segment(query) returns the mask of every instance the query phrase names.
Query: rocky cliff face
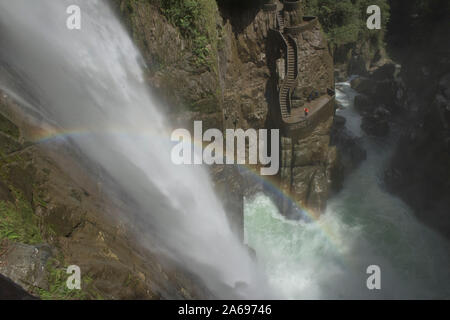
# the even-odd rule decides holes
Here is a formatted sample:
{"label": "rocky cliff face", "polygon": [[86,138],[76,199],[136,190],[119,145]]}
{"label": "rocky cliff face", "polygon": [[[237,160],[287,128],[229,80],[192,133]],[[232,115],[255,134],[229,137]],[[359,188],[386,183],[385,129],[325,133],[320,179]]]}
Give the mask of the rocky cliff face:
{"label": "rocky cliff face", "polygon": [[[119,1],[119,7],[143,52],[149,66],[149,79],[158,95],[172,107],[172,119],[187,119],[188,127],[195,120],[203,120],[206,127],[244,129],[277,128],[274,120],[279,112],[277,82],[283,75],[276,70],[277,60],[283,59],[279,44],[271,40],[270,31],[277,28],[276,12],[281,10],[287,26],[303,24],[302,10],[285,11],[280,1],[273,1],[276,11],[267,10],[263,2],[255,3],[236,1],[210,1],[213,11],[207,11],[203,5],[202,14],[215,21],[214,30],[218,41],[210,41],[209,68],[192,67],[190,59],[194,54],[190,38],[184,36],[181,27],[169,23],[170,18],[159,1]],[[292,171],[291,175],[281,177],[280,184],[297,202],[320,211],[325,207],[332,179],[333,168],[337,167],[337,152],[328,143],[333,114],[328,114],[311,135],[289,142],[295,145],[293,159],[283,143],[281,155],[284,166],[282,172]],[[301,75],[294,96],[297,103],[304,104],[313,89],[321,95],[334,86],[332,59],[326,41],[319,24],[300,32],[296,38],[298,46],[299,71]],[[218,175],[219,190],[225,180]],[[239,181],[240,177],[233,175],[231,181]],[[223,168],[212,172],[223,172]],[[159,70],[155,70],[155,64],[159,66]],[[189,106],[198,106],[193,109]]]}
{"label": "rocky cliff face", "polygon": [[[56,141],[45,143],[31,139],[42,133],[38,123],[32,123],[19,113],[20,108],[7,94],[0,92],[0,272],[34,295],[46,299],[146,299],[207,297],[207,293],[192,282],[192,278],[179,270],[170,262],[145,250],[133,236],[136,224],[131,213],[128,220],[114,218],[121,209],[120,196],[108,194],[103,190],[98,178],[101,173],[95,166],[83,164],[83,157],[72,148],[67,148]],[[82,279],[82,290],[68,291],[66,284],[67,277],[66,268],[70,265],[80,266]]]}
{"label": "rocky cliff face", "polygon": [[450,43],[448,37],[450,8],[448,1],[438,1],[423,3],[419,1],[404,1],[400,3],[391,2],[392,10],[389,43],[395,59],[402,64],[401,76],[405,83],[406,90],[405,111],[402,115],[405,121],[404,131],[386,174],[386,181],[391,190],[400,196],[415,209],[418,217],[447,236],[450,236],[450,221],[449,217],[450,199],[450,130]]}

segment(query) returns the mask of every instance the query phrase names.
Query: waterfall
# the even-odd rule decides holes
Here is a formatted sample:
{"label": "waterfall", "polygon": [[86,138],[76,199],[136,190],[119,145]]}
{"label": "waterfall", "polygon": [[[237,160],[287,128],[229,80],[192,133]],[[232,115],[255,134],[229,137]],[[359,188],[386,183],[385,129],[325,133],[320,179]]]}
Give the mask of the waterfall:
{"label": "waterfall", "polygon": [[[244,297],[261,298],[265,296],[264,281],[247,251],[230,229],[223,207],[213,192],[212,184],[204,168],[192,166],[176,166],[171,163],[170,153],[171,147],[169,125],[149,91],[144,76],[145,66],[142,57],[106,0],[41,0],[37,1],[21,0],[0,0],[0,67],[10,75],[0,77],[0,88],[20,100],[27,113],[38,116],[44,125],[48,124],[62,133],[94,163],[100,164],[102,168],[134,202],[133,210],[137,210],[150,227],[147,232],[154,232],[161,241],[159,248],[205,282],[207,287],[219,298],[228,297],[238,284],[245,283],[240,294]],[[81,8],[81,30],[70,30],[66,27],[67,7],[75,4]]]}

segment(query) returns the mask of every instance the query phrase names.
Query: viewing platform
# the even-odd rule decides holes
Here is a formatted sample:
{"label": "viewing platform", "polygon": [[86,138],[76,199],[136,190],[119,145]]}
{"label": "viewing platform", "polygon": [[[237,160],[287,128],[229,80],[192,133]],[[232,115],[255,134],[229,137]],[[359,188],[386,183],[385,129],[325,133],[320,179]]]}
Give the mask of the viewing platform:
{"label": "viewing platform", "polygon": [[[335,92],[331,89],[327,89],[327,94],[319,97],[307,103],[303,107],[293,108],[289,116],[282,119],[282,129],[285,134],[290,137],[300,137],[305,135],[311,131],[321,122],[327,120],[330,116],[334,114],[335,104]],[[309,109],[309,113],[305,117],[304,109],[305,107]]]}

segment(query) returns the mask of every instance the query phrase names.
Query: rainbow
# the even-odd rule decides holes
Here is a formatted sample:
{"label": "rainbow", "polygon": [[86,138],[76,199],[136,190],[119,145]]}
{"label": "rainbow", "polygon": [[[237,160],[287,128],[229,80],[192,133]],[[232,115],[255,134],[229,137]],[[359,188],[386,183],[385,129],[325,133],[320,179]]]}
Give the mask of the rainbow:
{"label": "rainbow", "polygon": [[[83,129],[58,130],[53,128],[49,129],[38,128],[34,128],[31,142],[38,144],[44,144],[59,141],[63,141],[68,138],[79,137],[87,137],[91,135],[103,135],[108,134],[116,136],[140,137],[152,139],[159,137],[166,140],[172,134],[168,130],[156,132],[154,129],[130,131],[129,129],[124,130],[115,128],[103,129],[98,131]],[[318,224],[322,233],[329,242],[339,252],[340,242],[337,236],[329,226],[325,223],[321,223],[320,218],[320,213],[314,210],[309,209],[302,203],[281,189],[271,176],[263,176],[258,173],[256,166],[252,165],[244,165],[238,164],[239,172],[245,172],[263,184],[265,190],[269,191],[274,195],[281,199],[286,201],[296,210],[301,213],[306,222],[313,222]]]}

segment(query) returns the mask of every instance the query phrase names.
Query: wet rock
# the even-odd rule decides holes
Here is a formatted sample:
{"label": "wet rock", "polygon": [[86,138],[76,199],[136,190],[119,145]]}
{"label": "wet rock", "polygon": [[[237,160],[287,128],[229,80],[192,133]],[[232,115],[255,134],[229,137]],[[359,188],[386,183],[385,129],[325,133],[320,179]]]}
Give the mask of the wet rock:
{"label": "wet rock", "polygon": [[10,279],[0,274],[0,300],[36,300],[37,298],[31,295],[27,292],[20,286],[15,283]]}
{"label": "wet rock", "polygon": [[360,55],[356,54],[354,55],[353,55],[348,63],[348,73],[350,74],[367,75],[367,63],[363,55]]}
{"label": "wet rock", "polygon": [[[403,108],[408,111],[405,115],[406,121],[400,123],[402,134],[388,165],[388,169],[385,174],[386,185],[390,192],[398,196],[414,210],[415,214],[420,221],[438,231],[450,240],[450,196],[450,172],[449,168],[450,160],[449,144],[450,140],[450,117],[446,106],[450,97],[450,69],[448,32],[450,21],[445,15],[440,5],[432,9],[418,11],[415,19],[420,18],[421,23],[409,29],[407,36],[399,33],[397,41],[401,41],[405,44],[397,47],[404,47],[396,53],[396,59],[402,66],[400,75],[404,82],[406,101]],[[402,5],[397,22],[408,23],[400,12],[405,11]],[[396,23],[395,15],[391,22]]]}
{"label": "wet rock", "polygon": [[389,110],[394,112],[398,108],[397,101],[398,83],[394,80],[385,80],[376,83],[375,95],[371,97],[375,104],[378,105],[384,104]]}
{"label": "wet rock", "polygon": [[372,73],[371,78],[377,81],[382,81],[386,80],[393,79],[396,71],[396,67],[395,63],[390,62],[383,65],[378,68]]}
{"label": "wet rock", "polygon": [[216,165],[211,168],[212,175],[214,182],[214,188],[216,193],[223,204],[231,227],[233,231],[239,238],[243,239],[244,222],[243,219],[243,200],[245,189],[248,196],[259,191],[261,187],[258,180],[253,180],[254,175],[250,173],[246,175],[241,174],[237,165]]}
{"label": "wet rock", "polygon": [[46,276],[46,265],[48,260],[52,255],[50,247],[46,245],[29,245],[17,243],[11,243],[6,248],[6,252],[0,258],[0,273],[8,277],[21,286],[28,290],[36,287],[48,290],[48,284]]}
{"label": "wet rock", "polygon": [[339,192],[342,188],[345,176],[345,168],[342,162],[342,158],[336,146],[330,146],[328,154],[326,171],[326,175],[330,189],[330,194]]}
{"label": "wet rock", "polygon": [[388,120],[391,114],[386,108],[382,107],[378,107],[373,113],[367,114],[362,118],[361,128],[368,134],[374,136],[383,137],[388,135],[390,131],[390,126]]}
{"label": "wet rock", "polygon": [[83,223],[84,219],[84,215],[82,211],[77,207],[70,207],[66,205],[62,205],[49,206],[46,214],[44,214],[43,219],[46,224],[51,227],[54,232],[59,236],[70,237],[77,228]]}
{"label": "wet rock", "polygon": [[340,69],[335,69],[334,72],[335,81],[338,82],[342,82],[346,81],[347,77],[346,72]]}
{"label": "wet rock", "polygon": [[310,186],[311,191],[309,195],[307,203],[308,207],[318,212],[323,212],[326,207],[326,202],[329,195],[329,185],[326,173],[326,171],[322,168],[316,171]]}
{"label": "wet rock", "polygon": [[376,87],[376,83],[374,80],[366,78],[360,77],[356,78],[351,81],[351,87],[356,91],[359,93],[364,94],[368,96],[371,96],[375,94]]}
{"label": "wet rock", "polygon": [[450,73],[445,74],[447,75],[442,76],[442,77],[439,82],[439,89],[446,98],[450,99]]}
{"label": "wet rock", "polygon": [[359,111],[361,113],[369,112],[374,109],[373,101],[367,96],[363,94],[358,94],[360,95],[356,95],[354,101],[354,105],[355,109]]}
{"label": "wet rock", "polygon": [[299,143],[294,145],[294,166],[298,167],[303,166],[314,164],[319,164],[323,163],[326,159],[326,155],[328,151],[329,141],[329,136],[312,136],[312,137],[305,139],[299,141]]}
{"label": "wet rock", "polygon": [[331,133],[331,137],[330,144],[336,147],[339,153],[340,162],[339,162],[342,167],[338,173],[341,176],[340,180],[343,180],[344,176],[359,166],[360,163],[366,159],[367,155],[366,150],[363,148],[361,139],[354,136],[345,126],[346,118],[336,115],[335,118]]}
{"label": "wet rock", "polygon": [[338,115],[335,115],[333,126],[333,129],[340,129],[344,128],[347,121],[346,118]]}
{"label": "wet rock", "polygon": [[301,202],[305,203],[308,198],[311,186],[312,181],[317,170],[317,167],[313,166],[309,166],[307,167],[295,168],[292,170],[293,178],[293,193],[297,199],[306,199]]}

